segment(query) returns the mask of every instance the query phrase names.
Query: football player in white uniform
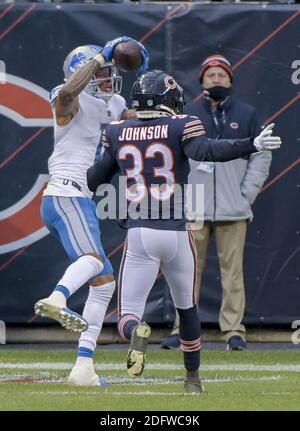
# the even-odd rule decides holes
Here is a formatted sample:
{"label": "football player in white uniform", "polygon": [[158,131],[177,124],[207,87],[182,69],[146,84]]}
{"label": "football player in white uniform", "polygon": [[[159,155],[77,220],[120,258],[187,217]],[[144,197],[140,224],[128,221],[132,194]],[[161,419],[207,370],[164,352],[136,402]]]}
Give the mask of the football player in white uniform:
{"label": "football player in white uniform", "polygon": [[[115,289],[115,284],[112,266],[106,256],[101,243],[99,225],[95,204],[91,198],[92,194],[87,187],[86,172],[89,166],[99,158],[101,150],[100,139],[103,128],[112,121],[131,117],[135,112],[127,109],[125,99],[120,95],[122,79],[112,61],[114,47],[119,43],[131,39],[126,37],[121,37],[107,43],[103,48],[93,45],[80,46],[68,54],[63,67],[66,82],[52,90],[50,96],[54,118],[54,150],[48,162],[50,180],[44,192],[41,209],[42,218],[49,231],[60,241],[72,262],[49,297],[39,300],[35,305],[36,314],[56,320],[65,328],[82,333],[80,337],[76,363],[69,376],[68,383],[76,385],[99,385],[99,378],[94,371],[93,356],[97,340],[101,330],[107,307]],[[82,316],[66,307],[67,299],[88,281],[90,285],[89,295]],[[144,73],[148,65],[148,51],[141,45],[142,61],[137,73]]]}

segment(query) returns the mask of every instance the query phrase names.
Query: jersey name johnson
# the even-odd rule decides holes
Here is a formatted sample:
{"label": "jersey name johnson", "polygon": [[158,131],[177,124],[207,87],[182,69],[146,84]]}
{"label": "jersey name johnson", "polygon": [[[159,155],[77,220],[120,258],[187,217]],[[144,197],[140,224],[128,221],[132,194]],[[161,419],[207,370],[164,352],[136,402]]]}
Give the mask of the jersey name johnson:
{"label": "jersey name johnson", "polygon": [[[129,215],[128,226],[141,226],[166,229],[184,230],[186,226],[186,219],[184,213],[184,189],[188,182],[188,176],[190,168],[188,159],[183,150],[184,144],[183,137],[195,133],[195,125],[193,117],[181,116],[159,118],[150,122],[146,120],[134,119],[118,124],[109,124],[103,136],[103,143],[116,160],[120,168],[122,175],[127,177],[127,186],[126,195],[129,206],[132,204],[139,205],[141,216],[139,220],[131,220]],[[187,130],[185,127],[188,122]]]}
{"label": "jersey name johnson", "polygon": [[168,139],[169,135],[168,132],[169,124],[161,124],[163,125],[152,126],[126,127],[122,129],[122,133],[119,137],[119,141],[142,141],[156,139]]}

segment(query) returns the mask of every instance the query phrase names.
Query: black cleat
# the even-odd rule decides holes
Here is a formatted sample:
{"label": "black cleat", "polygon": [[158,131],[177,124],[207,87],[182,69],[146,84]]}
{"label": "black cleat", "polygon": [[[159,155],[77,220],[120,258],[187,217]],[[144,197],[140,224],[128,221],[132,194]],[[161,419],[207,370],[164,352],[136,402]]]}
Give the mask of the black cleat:
{"label": "black cleat", "polygon": [[198,379],[193,380],[189,379],[186,379],[184,382],[184,393],[187,394],[199,394],[203,392],[204,392],[204,388],[202,385],[200,378]]}

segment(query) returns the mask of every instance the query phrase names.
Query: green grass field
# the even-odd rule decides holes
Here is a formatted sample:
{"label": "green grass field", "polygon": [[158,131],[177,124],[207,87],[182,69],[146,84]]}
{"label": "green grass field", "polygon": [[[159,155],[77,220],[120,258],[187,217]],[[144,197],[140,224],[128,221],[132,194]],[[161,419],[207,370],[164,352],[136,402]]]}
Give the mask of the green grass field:
{"label": "green grass field", "polygon": [[128,377],[125,368],[127,349],[99,349],[96,354],[97,373],[104,379],[109,380],[109,387],[72,387],[65,384],[65,380],[75,360],[75,353],[70,350],[30,350],[4,349],[0,349],[0,410],[54,410],[139,411],[191,411],[216,410],[300,410],[300,352],[290,351],[254,351],[242,352],[202,351],[202,369],[201,374],[206,392],[200,395],[183,395],[183,385],[184,371],[182,367],[182,353],[178,351],[165,351],[158,349],[149,349],[146,366],[143,376],[133,380]]}

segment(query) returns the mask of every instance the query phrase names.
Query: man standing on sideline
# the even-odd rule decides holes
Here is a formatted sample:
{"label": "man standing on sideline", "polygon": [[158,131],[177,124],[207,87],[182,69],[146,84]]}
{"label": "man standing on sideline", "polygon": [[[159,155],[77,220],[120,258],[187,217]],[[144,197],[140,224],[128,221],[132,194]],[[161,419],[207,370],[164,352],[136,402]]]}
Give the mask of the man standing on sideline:
{"label": "man standing on sideline", "polygon": [[[220,266],[222,289],[222,302],[219,318],[220,328],[226,342],[228,350],[246,350],[245,336],[247,331],[241,322],[244,314],[245,304],[245,292],[243,276],[243,257],[247,226],[253,217],[251,207],[268,176],[271,162],[271,153],[264,151],[224,163],[198,162],[191,161],[191,171],[189,179],[190,184],[204,184],[204,225],[199,231],[192,222],[192,227],[196,241],[198,256],[196,302],[199,303],[200,287],[210,239],[214,232]],[[250,136],[257,136],[261,130],[261,123],[256,112],[253,107],[231,96],[232,90],[233,71],[230,63],[223,55],[217,54],[206,58],[201,65],[199,77],[203,92],[203,97],[198,101],[190,103],[186,106],[185,113],[199,117],[203,123],[208,137],[215,139],[241,139]],[[176,348],[180,346],[178,331],[178,314],[171,334],[162,343],[162,348]]]}
{"label": "man standing on sideline", "polygon": [[[41,209],[42,219],[49,230],[62,244],[72,263],[67,269],[49,297],[39,300],[35,305],[36,314],[56,320],[65,328],[82,333],[80,337],[76,363],[68,379],[68,384],[91,386],[99,385],[99,378],[94,371],[93,356],[109,302],[115,289],[115,284],[112,266],[106,256],[101,241],[99,223],[91,193],[87,186],[86,171],[91,164],[99,158],[102,148],[100,144],[101,134],[107,124],[114,120],[136,117],[135,112],[127,110],[125,99],[120,95],[122,79],[111,61],[114,47],[119,43],[130,39],[126,37],[121,37],[107,43],[104,48],[93,45],[80,46],[71,51],[65,61],[63,68],[66,82],[52,90],[50,96],[54,117],[54,150],[48,162],[50,180],[44,192]],[[73,294],[86,282],[90,284],[89,295],[84,308],[83,317],[66,307],[67,300]],[[137,72],[142,74],[147,70],[148,56],[146,49],[140,44],[143,62]]]}
{"label": "man standing on sideline", "polygon": [[160,269],[168,282],[175,305],[180,317],[179,333],[185,371],[184,393],[201,393],[203,389],[199,375],[201,340],[201,325],[195,301],[194,291],[196,278],[196,253],[194,239],[185,212],[183,195],[188,182],[189,166],[189,158],[199,161],[226,161],[251,154],[264,149],[276,149],[281,147],[281,138],[272,136],[273,123],[269,125],[256,137],[232,140],[214,140],[206,138],[202,121],[196,117],[182,114],[184,101],[183,90],[176,82],[173,77],[159,70],[154,70],[142,75],[134,85],[132,91],[132,106],[137,110],[137,119],[114,122],[108,125],[101,137],[105,150],[102,158],[89,169],[87,174],[89,190],[95,191],[99,184],[109,183],[113,174],[119,170],[127,181],[128,216],[127,221],[128,233],[119,274],[119,317],[118,330],[123,339],[131,340],[127,358],[127,371],[130,377],[140,376],[144,370],[147,343],[151,330],[147,322],[141,322],[146,302]]}

